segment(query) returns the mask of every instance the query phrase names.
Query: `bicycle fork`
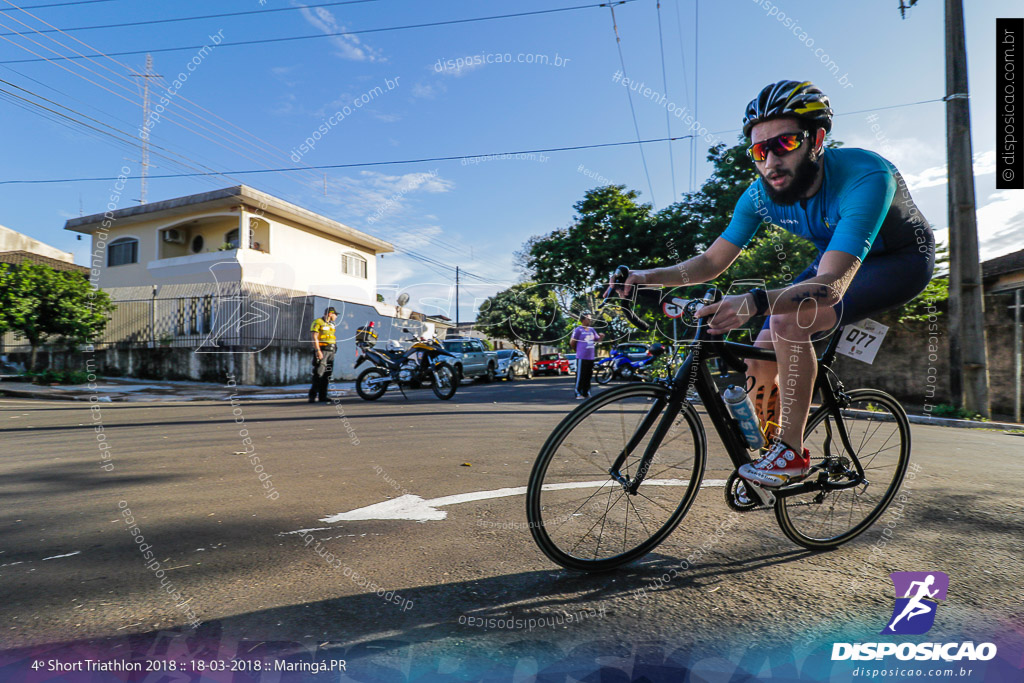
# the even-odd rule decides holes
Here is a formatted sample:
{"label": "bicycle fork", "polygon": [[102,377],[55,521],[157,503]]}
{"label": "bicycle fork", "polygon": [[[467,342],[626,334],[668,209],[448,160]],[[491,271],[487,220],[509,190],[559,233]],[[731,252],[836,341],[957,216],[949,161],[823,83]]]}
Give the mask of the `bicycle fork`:
{"label": "bicycle fork", "polygon": [[[620,452],[609,470],[609,474],[629,495],[636,495],[638,488],[645,478],[659,446],[672,427],[675,417],[681,413],[681,399],[657,398],[633,434]],[[657,421],[655,430],[638,464],[636,474],[631,478],[622,474],[621,469],[626,460],[636,449]]]}

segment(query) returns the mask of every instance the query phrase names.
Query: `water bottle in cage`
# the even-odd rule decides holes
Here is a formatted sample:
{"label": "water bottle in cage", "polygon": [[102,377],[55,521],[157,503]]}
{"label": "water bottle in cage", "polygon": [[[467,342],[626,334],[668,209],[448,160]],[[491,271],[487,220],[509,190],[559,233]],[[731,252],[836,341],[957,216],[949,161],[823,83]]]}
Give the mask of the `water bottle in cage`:
{"label": "water bottle in cage", "polygon": [[764,444],[764,439],[760,428],[760,424],[753,403],[743,388],[730,384],[721,395],[731,414],[738,424],[749,449],[760,449]]}

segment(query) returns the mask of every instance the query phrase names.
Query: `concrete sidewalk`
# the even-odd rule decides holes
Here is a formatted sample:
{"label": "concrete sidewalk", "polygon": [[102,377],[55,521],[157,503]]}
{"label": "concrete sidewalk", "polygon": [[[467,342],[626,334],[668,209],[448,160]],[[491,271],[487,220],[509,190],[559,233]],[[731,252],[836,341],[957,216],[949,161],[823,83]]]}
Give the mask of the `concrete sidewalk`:
{"label": "concrete sidewalk", "polygon": [[[217,400],[229,400],[230,396],[237,393],[239,399],[251,400],[292,399],[306,401],[310,384],[300,384],[284,386],[264,386],[238,385],[230,387],[216,383],[177,381],[152,381],[123,378],[101,378],[92,389],[88,384],[74,385],[40,385],[22,382],[0,381],[0,395],[19,398],[113,402],[139,402]],[[329,394],[332,398],[356,395],[354,382],[332,382]]]}

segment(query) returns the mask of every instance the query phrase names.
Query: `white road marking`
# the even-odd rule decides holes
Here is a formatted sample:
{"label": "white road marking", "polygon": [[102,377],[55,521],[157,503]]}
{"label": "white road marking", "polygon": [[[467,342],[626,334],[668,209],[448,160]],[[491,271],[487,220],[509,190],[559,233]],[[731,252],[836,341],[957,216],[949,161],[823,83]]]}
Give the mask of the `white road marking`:
{"label": "white road marking", "polygon": [[[436,508],[467,502],[526,494],[526,486],[451,495],[427,500],[412,494],[407,494],[397,498],[350,511],[322,518],[318,521],[330,524],[345,521],[374,520],[408,520],[420,522],[444,520],[448,512]],[[608,484],[610,480],[593,481],[543,485],[543,490],[560,490],[598,487]],[[689,480],[669,479],[646,480],[645,485],[658,486],[685,486],[689,484]],[[726,480],[711,479],[702,481],[702,487],[725,487]],[[287,533],[304,533],[310,529]]]}
{"label": "white road marking", "polygon": [[45,561],[55,559],[73,556],[81,553],[81,551],[74,551],[74,552],[62,555],[53,556],[41,559],[41,561]]}

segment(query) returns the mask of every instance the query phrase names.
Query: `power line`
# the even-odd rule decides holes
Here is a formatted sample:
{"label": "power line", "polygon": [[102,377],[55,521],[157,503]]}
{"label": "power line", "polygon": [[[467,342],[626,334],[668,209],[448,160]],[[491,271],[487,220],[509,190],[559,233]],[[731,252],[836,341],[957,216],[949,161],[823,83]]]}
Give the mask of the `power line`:
{"label": "power line", "polygon": [[[242,150],[233,149],[221,142],[219,135],[201,123],[184,120],[196,124],[216,137],[210,137],[176,121],[168,116],[167,120],[171,123],[228,150],[259,163],[265,163],[269,166],[273,165],[265,160],[269,158],[262,149],[263,144],[273,148],[274,146],[234,124],[229,124],[255,138],[260,141],[262,145],[254,148],[250,145],[243,145],[230,140],[224,140]],[[15,43],[5,36],[0,35],[5,40],[31,53],[42,57],[56,66],[125,100],[132,104],[139,104],[133,100],[68,68],[52,59],[46,57],[24,46]],[[79,52],[72,47],[64,44],[52,37],[41,36],[63,48],[70,50],[76,54],[82,56],[90,62],[123,80],[132,83],[131,79],[123,74],[116,71]],[[111,58],[87,43],[68,34],[68,38],[98,53],[96,56],[105,57],[124,69],[134,73],[134,69],[125,64]],[[173,95],[168,89],[167,93],[171,96],[171,102],[184,112],[193,116],[200,121],[204,121],[227,132],[224,128],[204,117],[191,111],[185,106],[174,100]],[[109,77],[80,64],[79,66],[105,81],[126,91],[131,92],[133,91],[124,85],[113,80]],[[63,54],[15,30],[16,34],[62,58]],[[38,29],[30,26],[16,17],[9,17],[34,33],[39,33]],[[53,25],[38,17],[28,12],[24,12],[29,16],[36,19],[46,25],[52,27]],[[261,161],[248,153],[251,151],[265,158]],[[9,0],[2,0],[8,4],[17,7]],[[190,102],[187,98],[181,97],[180,99]],[[0,26],[8,26],[0,21]]]}
{"label": "power line", "polygon": [[[356,163],[302,166],[293,168],[253,169],[205,173],[149,175],[150,178],[176,178],[195,177],[205,175],[237,175],[356,168],[423,163],[439,161],[450,161],[473,157],[572,151],[664,142],[695,138],[689,135],[639,140],[532,149],[513,151],[441,156],[412,159]],[[107,182],[118,179],[114,177],[104,177],[22,180],[10,180],[0,181],[0,185],[25,184],[43,184],[102,181]],[[943,97],[933,99],[859,110],[835,115],[841,116],[913,106],[944,101]],[[738,128],[711,132],[713,136],[742,130]],[[138,179],[139,175],[127,176],[128,179]]]}
{"label": "power line", "polygon": [[[834,113],[833,118],[858,114],[901,108],[936,102],[946,102],[945,98],[935,98],[926,100],[870,108],[848,112]],[[741,132],[743,128],[735,128],[733,129],[709,132],[710,135],[718,135],[733,132]]]}
{"label": "power line", "polygon": [[[636,115],[629,88],[624,88],[626,92],[629,105],[639,146],[642,164],[649,187],[652,205],[656,203],[652,185],[642,144],[639,142],[641,138]],[[613,26],[623,79],[627,78],[627,74],[622,51],[620,38],[617,27],[613,6],[609,5]]]}
{"label": "power line", "polygon": [[[137,147],[137,141],[133,135],[41,95],[0,78],[1,82],[34,97],[101,126],[114,132],[109,132],[83,122],[69,115],[55,110],[1,88],[0,92],[6,95],[9,101],[32,113],[75,130],[82,130],[97,140],[107,141],[103,138],[109,138],[119,145],[134,151]],[[154,155],[178,167],[192,170],[205,169],[211,173],[200,174],[205,176],[218,175],[233,181],[228,175],[216,172],[212,168],[159,145],[151,144],[151,148],[168,153],[153,152]],[[167,155],[172,155],[186,161],[179,161]]]}
{"label": "power line", "polygon": [[[663,78],[663,89],[667,97],[668,95],[666,65],[665,59],[664,46],[660,9],[661,3],[657,0],[656,5],[657,11],[659,42],[661,63]],[[673,156],[672,151],[672,143],[669,141],[668,146],[672,187],[672,203],[676,200],[677,195]],[[668,108],[665,109],[667,134],[671,138],[671,120]]]}
{"label": "power line", "polygon": [[[148,20],[111,24],[49,29],[40,31],[40,33],[69,32],[139,26],[181,22],[188,21],[258,14],[267,14],[277,12],[345,5],[376,2],[380,0],[344,0],[317,4],[253,10],[215,14],[176,18]],[[18,9],[33,9],[32,6]]]}
{"label": "power line", "polygon": [[[699,4],[700,0],[694,0],[694,103],[694,120],[699,121],[699,33]],[[690,192],[696,191],[696,177],[698,162],[698,158],[696,140],[694,137],[691,148]]]}
{"label": "power line", "polygon": [[[475,156],[488,156],[484,154],[477,155],[455,155],[403,160],[340,164],[321,165],[271,169],[254,169],[239,171],[231,171],[233,175],[318,170],[324,170],[410,164],[443,161],[459,160]],[[547,148],[509,152],[499,152],[493,154],[522,154],[569,151],[650,143],[664,142],[670,138],[654,138],[654,139]],[[69,182],[108,181],[117,178],[103,177],[51,180],[18,180],[0,181],[0,184],[31,184]],[[162,175],[150,175],[149,178],[176,178],[202,174],[164,174]],[[691,135],[671,137],[672,141],[694,137]],[[128,176],[129,179],[137,179],[139,176]]]}
{"label": "power line", "polygon": [[[677,31],[679,39],[679,47],[682,70],[683,81],[684,103],[687,110],[689,110],[689,87],[687,77],[687,73],[684,44],[685,45],[682,33],[681,13],[679,8],[680,2],[677,0],[675,5],[677,20]],[[687,162],[689,166],[690,156],[696,143],[696,139],[690,139],[687,151]],[[692,192],[692,177],[687,185]]]}
{"label": "power line", "polygon": [[59,3],[54,3],[39,5],[35,5],[26,7],[23,9],[35,9],[51,7],[59,7],[107,2],[113,1],[111,0],[76,0],[78,1]]}
{"label": "power line", "polygon": [[[402,30],[434,27],[556,13],[626,4],[638,0],[615,0],[609,2],[552,9],[481,17],[368,29],[322,33],[311,35],[271,38],[219,43],[218,49],[230,47],[307,40]],[[209,46],[203,45],[160,48],[106,53],[104,56],[123,56],[191,50],[198,50]],[[41,59],[1,60],[0,64],[27,63],[42,61]],[[65,56],[60,59],[73,60],[99,56],[100,54],[83,56]]]}

